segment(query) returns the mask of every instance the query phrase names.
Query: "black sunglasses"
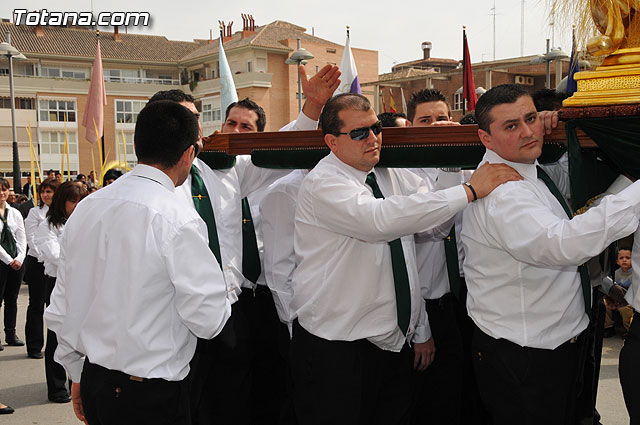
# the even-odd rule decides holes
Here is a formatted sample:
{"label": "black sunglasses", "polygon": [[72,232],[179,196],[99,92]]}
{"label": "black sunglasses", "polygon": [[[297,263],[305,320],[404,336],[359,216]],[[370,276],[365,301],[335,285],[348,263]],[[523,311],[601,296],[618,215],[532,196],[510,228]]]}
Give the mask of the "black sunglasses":
{"label": "black sunglasses", "polygon": [[359,141],[365,140],[369,135],[369,131],[372,131],[374,135],[378,135],[382,130],[382,125],[381,121],[378,121],[369,127],[357,128],[347,133],[339,132],[335,133],[335,135],[349,135],[352,140]]}

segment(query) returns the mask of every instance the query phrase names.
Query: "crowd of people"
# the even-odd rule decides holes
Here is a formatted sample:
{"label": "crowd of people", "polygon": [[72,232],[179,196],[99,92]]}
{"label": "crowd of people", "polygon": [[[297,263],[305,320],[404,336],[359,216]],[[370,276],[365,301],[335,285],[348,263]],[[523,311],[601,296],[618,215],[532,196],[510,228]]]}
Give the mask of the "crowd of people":
{"label": "crowd of people", "polygon": [[[606,270],[595,277],[583,265],[620,239],[636,232],[640,211],[640,184],[630,182],[576,218],[570,210],[566,156],[552,165],[538,165],[544,134],[557,125],[557,114],[540,105],[518,85],[499,85],[484,94],[465,123],[478,123],[478,134],[487,152],[474,172],[457,169],[407,169],[378,167],[384,126],[454,125],[447,98],[432,88],[412,94],[407,113],[376,115],[366,97],[355,94],[334,95],[341,71],[329,64],[310,79],[300,67],[305,103],[299,117],[280,131],[320,129],[331,152],[310,171],[257,168],[248,156],[239,156],[225,168],[213,167],[199,153],[204,143],[194,98],[179,90],[157,92],[138,115],[134,141],[139,165],[123,176],[105,175],[104,188],[88,195],[96,179],[61,183],[53,176],[38,185],[38,201],[24,220],[7,202],[9,183],[0,179],[0,257],[7,344],[22,345],[16,334],[15,300],[25,262],[29,296],[26,331],[27,356],[45,359],[48,396],[52,402],[72,402],[77,418],[89,424],[438,424],[574,424],[597,420],[586,358],[593,355],[596,304],[605,296],[607,308],[622,312],[628,334],[620,368],[631,368],[640,330],[629,318],[640,305],[631,249],[619,249],[615,284],[605,285]],[[221,132],[263,132],[267,121],[262,107],[247,98],[228,106]],[[638,418],[637,381],[630,378],[622,383],[632,422]],[[43,308],[48,328],[44,355]]]}

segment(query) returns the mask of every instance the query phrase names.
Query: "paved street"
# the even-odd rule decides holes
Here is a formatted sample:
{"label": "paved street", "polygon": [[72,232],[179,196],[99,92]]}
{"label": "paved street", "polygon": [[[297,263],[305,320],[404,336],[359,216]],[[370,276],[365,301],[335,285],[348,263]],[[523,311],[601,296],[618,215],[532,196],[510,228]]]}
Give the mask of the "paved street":
{"label": "paved street", "polygon": [[[75,417],[70,403],[61,405],[50,403],[47,399],[43,360],[27,359],[25,347],[5,347],[5,351],[0,352],[0,401],[11,406],[17,410],[14,414],[0,416],[1,425],[56,424],[75,424],[79,423]],[[629,420],[623,400],[618,377],[618,355],[623,343],[622,338],[618,335],[612,338],[605,339],[598,397],[598,409],[602,416],[602,425],[627,425]],[[25,316],[28,300],[27,287],[23,285],[20,292],[18,307],[19,311],[18,321],[19,325],[18,334],[24,340],[24,330]]]}

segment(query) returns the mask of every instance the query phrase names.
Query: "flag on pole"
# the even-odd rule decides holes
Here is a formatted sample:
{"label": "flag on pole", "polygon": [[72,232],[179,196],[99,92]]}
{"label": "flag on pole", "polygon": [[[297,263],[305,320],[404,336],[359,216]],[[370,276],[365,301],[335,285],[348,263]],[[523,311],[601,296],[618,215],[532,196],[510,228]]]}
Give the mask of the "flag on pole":
{"label": "flag on pole", "polygon": [[572,42],[572,49],[568,75],[567,80],[567,94],[574,94],[577,90],[577,83],[574,78],[574,74],[579,71],[579,60],[576,47],[575,32],[575,25],[573,29]]}
{"label": "flag on pole", "polygon": [[476,90],[473,76],[471,63],[466,34],[466,27],[463,27],[463,99],[466,99],[468,108],[471,111],[475,110],[477,99]]}
{"label": "flag on pole", "polygon": [[390,91],[390,112],[396,113],[397,112],[397,108],[392,92],[391,88]]}
{"label": "flag on pole", "polygon": [[350,46],[350,39],[349,28],[347,25],[347,37],[341,61],[339,66],[341,73],[341,83],[333,95],[344,93],[353,93],[362,94],[361,88],[359,83],[357,71],[355,63]]}
{"label": "flag on pole", "polygon": [[408,109],[404,94],[403,89],[401,86],[401,102],[402,100],[403,113],[407,114],[408,113]]}
{"label": "flag on pole", "polygon": [[[95,143],[103,136],[103,121],[104,107],[107,103],[101,56],[100,42],[99,37],[97,40],[96,57],[94,61],[92,75],[88,94],[84,112],[82,124],[85,128],[85,137],[88,142]],[[97,127],[97,132],[93,130]]]}
{"label": "flag on pole", "polygon": [[223,46],[223,33],[224,27],[220,26],[219,51],[220,84],[221,114],[223,123],[226,119],[226,111],[228,106],[233,103],[238,101],[238,98],[233,78],[226,56]]}

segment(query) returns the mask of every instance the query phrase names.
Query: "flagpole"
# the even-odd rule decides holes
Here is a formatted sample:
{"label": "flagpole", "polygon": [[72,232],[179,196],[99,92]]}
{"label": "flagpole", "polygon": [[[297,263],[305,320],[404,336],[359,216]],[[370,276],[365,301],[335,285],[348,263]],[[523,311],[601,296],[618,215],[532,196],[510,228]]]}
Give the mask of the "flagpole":
{"label": "flagpole", "polygon": [[463,26],[463,85],[462,108],[462,116],[466,115],[466,100],[464,97],[465,91],[464,87],[466,75],[466,65],[467,67],[466,60],[466,26]]}

